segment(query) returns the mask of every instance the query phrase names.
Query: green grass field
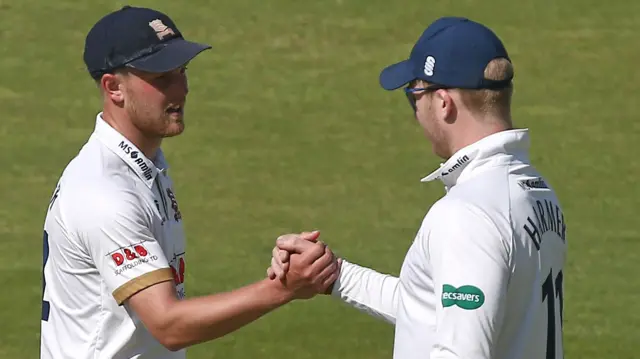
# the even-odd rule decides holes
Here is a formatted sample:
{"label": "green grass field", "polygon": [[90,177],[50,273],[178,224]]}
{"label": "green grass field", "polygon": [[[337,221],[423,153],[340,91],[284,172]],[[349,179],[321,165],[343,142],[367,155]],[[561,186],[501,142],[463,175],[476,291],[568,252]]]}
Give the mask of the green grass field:
{"label": "green grass field", "polygon": [[[187,291],[192,296],[228,290],[264,277],[274,239],[281,233],[319,228],[325,241],[349,260],[396,275],[424,213],[445,192],[439,183],[422,184],[418,180],[440,164],[412,116],[402,92],[387,93],[378,86],[379,69],[406,56],[427,23],[442,15],[467,15],[492,27],[502,37],[516,65],[515,123],[531,129],[533,161],[560,193],[568,223],[569,263],[566,272],[565,323],[566,357],[572,359],[637,359],[640,285],[635,276],[639,273],[640,233],[635,211],[640,207],[640,162],[635,157],[640,141],[640,105],[633,102],[640,89],[638,34],[640,2],[628,0],[417,1],[349,0],[296,1],[292,0],[142,1],[135,3],[168,12],[188,38],[211,43],[215,47],[190,64],[190,95],[187,107],[187,132],[165,143],[188,236]],[[37,358],[39,344],[42,232],[45,209],[59,174],[90,134],[101,101],[82,64],[83,36],[100,16],[125,4],[120,1],[0,1],[0,105],[3,109],[0,130],[0,150],[2,201],[0,208],[0,287],[0,358]],[[391,358],[394,328],[360,313],[331,298],[323,297],[286,306],[225,338],[191,348],[189,358],[333,358],[376,359]]]}

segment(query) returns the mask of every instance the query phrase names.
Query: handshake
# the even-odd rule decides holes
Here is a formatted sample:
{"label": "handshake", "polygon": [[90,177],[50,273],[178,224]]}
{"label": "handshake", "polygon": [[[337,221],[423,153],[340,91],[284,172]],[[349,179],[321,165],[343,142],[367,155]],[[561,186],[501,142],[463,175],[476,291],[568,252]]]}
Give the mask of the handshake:
{"label": "handshake", "polygon": [[309,299],[318,294],[330,294],[334,283],[339,277],[342,259],[336,257],[328,247],[322,242],[317,240],[319,236],[319,231],[298,233],[279,236],[272,252],[271,266],[267,270],[267,277],[273,281],[278,281],[291,299]]}

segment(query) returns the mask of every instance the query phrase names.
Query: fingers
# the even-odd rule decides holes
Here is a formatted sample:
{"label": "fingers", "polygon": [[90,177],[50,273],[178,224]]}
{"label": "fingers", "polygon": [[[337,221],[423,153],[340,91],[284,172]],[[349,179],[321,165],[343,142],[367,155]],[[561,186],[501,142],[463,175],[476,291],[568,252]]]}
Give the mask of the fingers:
{"label": "fingers", "polygon": [[321,289],[322,293],[326,294],[330,294],[331,292],[330,287],[332,287],[339,277],[340,273],[340,269],[338,267],[338,269],[331,273],[326,277],[322,283],[322,287]]}
{"label": "fingers", "polygon": [[290,258],[293,253],[302,254],[297,265],[305,267],[309,267],[313,264],[315,269],[309,268],[309,273],[315,274],[320,272],[331,263],[333,256],[330,251],[328,257],[318,263],[314,263],[320,258],[326,255],[326,245],[322,242],[317,242],[320,232],[316,230],[311,232],[303,232],[299,234],[289,234],[278,237],[276,244],[272,251],[271,267],[267,270],[267,274],[270,279],[278,278],[285,279],[290,266]]}
{"label": "fingers", "polygon": [[274,247],[272,251],[272,258],[276,260],[277,264],[281,267],[282,267],[284,263],[288,262],[289,258],[289,252],[282,250],[277,247]]}
{"label": "fingers", "polygon": [[274,258],[272,257],[271,263],[271,267],[269,268],[276,278],[277,277],[281,277],[284,273],[282,272],[284,272],[282,268],[277,262],[276,258]]}
{"label": "fingers", "polygon": [[[320,241],[316,243],[314,243],[303,253],[302,253],[300,261],[302,265],[311,267],[310,269],[315,273],[319,273],[322,268],[330,263],[330,259],[331,253],[326,244]],[[322,258],[328,256],[329,258]]]}
{"label": "fingers", "polygon": [[323,252],[322,256],[318,256],[311,264],[311,273],[315,274],[320,273],[327,267],[331,265],[336,262],[336,261],[332,252],[329,248],[325,246]]}
{"label": "fingers", "polygon": [[314,230],[316,231],[308,232],[303,232],[300,234],[300,238],[304,240],[315,242],[316,242],[318,237],[319,237],[320,233],[318,230]]}
{"label": "fingers", "polygon": [[288,252],[284,250],[280,250],[278,251],[281,262],[284,263],[288,262],[289,258],[289,252]]}
{"label": "fingers", "polygon": [[310,232],[303,232],[299,235],[290,234],[281,236],[278,238],[278,242],[284,241],[283,249],[276,247],[273,248],[271,265],[267,270],[267,274],[268,278],[273,279],[277,278],[284,279],[290,266],[289,262],[290,252],[299,253],[310,247],[302,243],[296,243],[297,239],[309,242],[314,244],[319,236],[319,232],[318,230]]}
{"label": "fingers", "polygon": [[329,262],[329,264],[322,269],[320,273],[316,276],[314,282],[318,284],[322,284],[327,278],[335,272],[336,272],[338,268],[337,264],[334,260],[333,262]]}
{"label": "fingers", "polygon": [[340,258],[336,259],[332,256],[333,260],[329,266],[325,267],[322,271],[316,278],[314,282],[315,283],[314,287],[318,293],[330,295],[332,291],[334,284],[340,276],[341,266],[342,261]]}
{"label": "fingers", "polygon": [[279,263],[277,259],[278,258],[272,257],[271,261],[271,265],[268,270],[269,277],[272,279],[277,278],[283,279],[286,275],[288,271],[290,265],[287,261],[287,263]]}
{"label": "fingers", "polygon": [[283,279],[285,278],[287,273],[289,269],[290,264],[287,262],[288,263],[284,263],[282,269],[282,273],[276,277],[280,278],[278,279]]}
{"label": "fingers", "polygon": [[296,253],[300,254],[312,248],[319,245],[316,243],[302,239],[297,235],[289,234],[291,235],[287,235],[281,236],[277,239],[276,244],[277,248],[281,250],[286,251],[290,253]]}
{"label": "fingers", "polygon": [[289,253],[289,252],[279,249],[276,245],[272,250],[272,255],[273,257],[278,259],[281,263],[288,261]]}
{"label": "fingers", "polygon": [[324,294],[331,294],[334,284],[338,279],[340,276],[342,264],[342,258],[338,257],[336,261],[336,263],[337,269],[326,278],[325,279],[323,283]]}
{"label": "fingers", "polygon": [[[302,240],[314,243],[316,242],[320,234],[321,233],[317,230],[310,232],[303,232],[299,234],[289,234],[283,235],[278,238],[276,242],[281,249],[286,250],[290,252],[293,250],[286,249],[293,245],[297,246],[303,246],[299,248],[299,253],[308,247],[300,244],[293,244],[289,242],[291,241],[298,240]],[[279,244],[282,243],[282,245]]]}

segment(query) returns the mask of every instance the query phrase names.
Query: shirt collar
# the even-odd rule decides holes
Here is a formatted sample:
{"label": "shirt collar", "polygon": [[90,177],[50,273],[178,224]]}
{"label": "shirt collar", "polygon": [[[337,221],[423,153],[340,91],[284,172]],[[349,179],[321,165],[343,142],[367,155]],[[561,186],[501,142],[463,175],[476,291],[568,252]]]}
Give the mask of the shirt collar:
{"label": "shirt collar", "polygon": [[441,180],[448,190],[466,177],[477,168],[487,163],[487,159],[498,154],[508,154],[525,153],[528,151],[530,143],[528,129],[513,129],[499,132],[488,136],[470,145],[459,150],[437,169],[426,177],[422,178],[421,182],[427,182],[437,180]]}
{"label": "shirt collar", "polygon": [[161,149],[158,149],[154,162],[148,158],[132,143],[120,133],[103,120],[102,115],[102,111],[96,117],[96,123],[93,135],[105,145],[109,149],[123,160],[138,176],[150,189],[156,177],[159,172],[165,172],[169,167],[167,162]]}

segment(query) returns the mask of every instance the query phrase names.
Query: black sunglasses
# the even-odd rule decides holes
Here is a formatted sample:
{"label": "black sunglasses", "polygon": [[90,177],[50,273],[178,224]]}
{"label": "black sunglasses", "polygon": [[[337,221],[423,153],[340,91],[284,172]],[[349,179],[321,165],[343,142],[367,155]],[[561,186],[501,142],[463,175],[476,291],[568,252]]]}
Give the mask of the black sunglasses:
{"label": "black sunglasses", "polygon": [[441,89],[449,89],[451,88],[443,85],[434,84],[424,87],[416,88],[418,87],[412,87],[414,82],[411,82],[408,86],[404,88],[405,94],[414,112],[417,110],[416,105],[416,98],[415,93],[424,91],[425,92],[432,92]]}

